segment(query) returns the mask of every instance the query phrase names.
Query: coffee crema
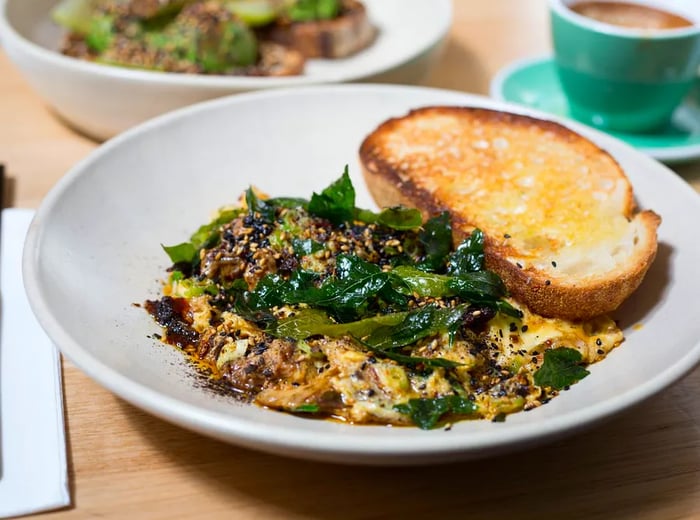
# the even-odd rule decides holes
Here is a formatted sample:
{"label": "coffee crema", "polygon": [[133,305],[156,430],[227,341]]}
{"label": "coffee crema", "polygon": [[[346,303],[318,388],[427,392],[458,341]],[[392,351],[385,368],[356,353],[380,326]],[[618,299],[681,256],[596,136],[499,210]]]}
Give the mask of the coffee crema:
{"label": "coffee crema", "polygon": [[568,6],[571,10],[579,14],[604,23],[629,28],[655,30],[674,29],[688,27],[695,25],[691,21],[679,15],[649,6],[631,3],[608,1],[580,1]]}

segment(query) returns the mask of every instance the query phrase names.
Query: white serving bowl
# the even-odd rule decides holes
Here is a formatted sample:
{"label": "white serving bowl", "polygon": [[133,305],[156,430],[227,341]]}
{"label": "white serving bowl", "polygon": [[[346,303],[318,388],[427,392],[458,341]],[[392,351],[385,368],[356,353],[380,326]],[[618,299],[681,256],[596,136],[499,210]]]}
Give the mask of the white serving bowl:
{"label": "white serving bowl", "polygon": [[362,139],[385,119],[403,115],[413,108],[429,105],[462,105],[520,112],[542,117],[541,113],[458,92],[393,85],[332,85],[242,94],[200,104],[152,120],[107,142],[60,179],[38,209],[25,246],[24,278],[29,300],[40,323],[63,353],[91,377],[126,400],[172,422],[233,443],[277,453],[317,459],[359,463],[411,464],[479,457],[523,447],[585,428],[658,392],[692,369],[700,358],[700,322],[698,312],[700,245],[691,223],[700,221],[700,199],[690,186],[663,165],[611,137],[574,123],[564,123],[609,151],[627,171],[640,206],[658,211],[664,219],[659,231],[659,253],[642,286],[614,316],[626,334],[626,341],[604,360],[590,367],[591,374],[543,407],[509,416],[505,422],[469,421],[456,423],[450,431],[349,425],[336,422],[306,419],[241,403],[206,389],[180,352],[151,338],[160,329],[143,309],[131,304],[158,297],[168,260],[160,245],[181,243],[220,206],[233,202],[251,183],[272,196],[308,196],[336,179],[347,163],[360,207],[374,207],[356,159]]}
{"label": "white serving bowl", "polygon": [[231,94],[255,90],[316,84],[361,81],[413,83],[424,77],[433,62],[450,27],[452,16],[450,0],[365,0],[370,18],[380,31],[377,39],[369,48],[349,58],[338,60],[310,60],[302,76],[276,78],[178,74],[130,69],[87,62],[62,55],[58,51],[63,32],[50,18],[50,10],[58,0],[0,0],[0,41],[5,51],[38,93],[68,124],[96,139],[106,139],[136,124],[168,111],[200,101]]}

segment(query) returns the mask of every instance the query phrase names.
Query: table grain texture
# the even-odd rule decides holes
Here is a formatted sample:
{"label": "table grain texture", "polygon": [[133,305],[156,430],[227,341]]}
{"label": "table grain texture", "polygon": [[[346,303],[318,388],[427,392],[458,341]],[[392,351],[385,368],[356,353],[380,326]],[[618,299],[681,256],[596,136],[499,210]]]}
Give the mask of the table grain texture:
{"label": "table grain texture", "polygon": [[[192,433],[148,415],[106,391],[64,359],[63,364],[70,485],[73,503],[70,508],[38,516],[49,518],[179,519],[184,518],[302,519],[446,518],[483,519],[700,519],[700,370],[695,370],[677,384],[640,405],[581,434],[534,449],[489,459],[439,466],[399,468],[352,467],[293,460],[242,449]],[[454,0],[454,23],[441,58],[423,84],[487,95],[490,78],[509,61],[550,51],[545,0]],[[5,202],[20,207],[36,207],[53,184],[75,163],[99,145],[63,126],[50,112],[0,50],[0,162],[7,164],[8,190]],[[676,172],[700,192],[700,161],[676,167]]]}

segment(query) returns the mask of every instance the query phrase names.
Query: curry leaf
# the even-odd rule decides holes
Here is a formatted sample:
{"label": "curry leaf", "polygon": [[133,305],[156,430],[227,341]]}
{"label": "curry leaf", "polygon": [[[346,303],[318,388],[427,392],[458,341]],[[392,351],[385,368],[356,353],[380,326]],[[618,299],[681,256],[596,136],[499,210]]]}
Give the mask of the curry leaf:
{"label": "curry leaf", "polygon": [[165,246],[161,244],[161,246],[174,264],[186,263],[191,264],[196,257],[198,250],[189,242],[182,243],[172,246]]}
{"label": "curry leaf", "polygon": [[355,338],[356,341],[370,351],[381,357],[387,358],[407,366],[421,366],[431,368],[453,368],[463,365],[461,363],[442,358],[431,358],[402,354],[398,352],[380,349],[373,346],[356,337]]}
{"label": "curry leaf", "polygon": [[220,232],[220,227],[232,221],[243,212],[237,208],[235,209],[220,211],[216,218],[207,224],[203,225],[191,236],[190,240],[193,246],[197,249],[212,247],[218,243]]}
{"label": "curry leaf", "polygon": [[568,348],[558,348],[545,351],[543,364],[534,375],[534,380],[535,384],[541,387],[549,387],[558,390],[575,383],[588,375],[590,372],[581,366],[582,356],[580,352],[574,349]]}
{"label": "curry leaf", "polygon": [[477,271],[482,271],[484,264],[484,236],[481,230],[475,228],[470,236],[465,239],[449,257],[447,265],[448,273],[452,275],[462,275]]}
{"label": "curry leaf", "polygon": [[402,265],[395,267],[392,271],[392,281],[396,281],[401,282],[394,284],[397,291],[410,295],[415,294],[421,297],[439,297],[449,295],[450,291],[448,284],[450,277],[443,275],[423,271],[408,265]]}
{"label": "curry leaf", "polygon": [[439,309],[436,305],[430,304],[419,309],[408,313],[403,321],[397,325],[378,328],[364,340],[370,346],[384,350],[397,349],[414,343],[423,338],[439,333],[446,332],[453,335],[461,323],[467,306],[463,305],[452,308]]}
{"label": "curry leaf", "polygon": [[337,225],[352,220],[355,212],[355,191],[350,179],[347,164],[342,175],[342,176],[319,194],[314,192],[308,205],[308,210],[311,214],[328,220]]}
{"label": "curry leaf", "polygon": [[305,209],[308,207],[309,201],[303,198],[285,197],[277,197],[265,200],[268,204],[275,207],[291,209],[301,208]]}
{"label": "curry leaf", "polygon": [[245,195],[246,204],[250,213],[259,213],[262,219],[268,222],[272,222],[274,220],[276,212],[274,206],[266,201],[257,197],[252,188],[248,188]]}
{"label": "curry leaf", "polygon": [[415,229],[421,226],[422,222],[422,216],[419,210],[412,208],[408,208],[400,206],[395,206],[397,207],[386,208],[380,212],[377,218],[378,223],[387,227],[398,230],[408,230]]}
{"label": "curry leaf", "polygon": [[199,249],[211,247],[218,243],[220,236],[220,227],[235,219],[242,211],[238,209],[220,211],[216,218],[210,222],[199,227],[197,231],[190,236],[190,241],[172,246],[162,246],[174,264],[182,263],[193,264],[197,263],[199,259]]}
{"label": "curry leaf", "polygon": [[445,260],[452,248],[452,229],[449,212],[442,212],[442,213],[426,221],[418,237],[425,251],[424,259],[419,265],[420,268],[428,271],[440,271],[444,266]]}
{"label": "curry leaf", "polygon": [[273,325],[267,332],[279,337],[286,337],[298,340],[302,340],[314,335],[324,335],[330,337],[340,337],[344,335],[350,335],[361,338],[370,334],[376,329],[383,326],[397,325],[405,318],[406,313],[394,313],[376,316],[348,323],[335,323],[324,311],[317,309],[304,309],[296,312],[294,316],[282,319]]}
{"label": "curry leaf", "polygon": [[464,274],[459,276],[449,277],[446,284],[451,293],[473,302],[490,301],[500,298],[506,295],[506,288],[499,276],[490,271],[477,271]]}
{"label": "curry leaf", "polygon": [[327,279],[319,289],[319,298],[307,303],[326,308],[349,307],[358,307],[377,294],[387,284],[389,276],[377,265],[369,263],[354,255],[340,254],[336,259],[336,277]]}

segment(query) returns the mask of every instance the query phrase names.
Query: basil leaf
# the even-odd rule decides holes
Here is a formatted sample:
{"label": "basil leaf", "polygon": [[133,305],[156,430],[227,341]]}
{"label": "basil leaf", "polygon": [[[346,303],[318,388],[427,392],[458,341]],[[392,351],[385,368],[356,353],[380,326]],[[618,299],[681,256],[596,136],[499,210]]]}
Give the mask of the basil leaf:
{"label": "basil leaf", "polygon": [[165,246],[161,244],[161,246],[174,264],[186,263],[191,265],[197,256],[198,251],[190,242],[187,242],[172,246]]}
{"label": "basil leaf", "polygon": [[413,422],[422,429],[428,430],[434,428],[442,417],[449,413],[453,413],[461,415],[470,415],[477,411],[478,408],[476,404],[468,399],[457,395],[428,399],[429,398],[412,399],[405,403],[395,405],[394,409],[405,415],[409,415]]}
{"label": "basil leaf", "polygon": [[334,323],[323,310],[316,309],[304,309],[297,312],[294,316],[282,319],[275,323],[267,332],[278,337],[286,337],[298,340],[302,340],[314,335],[322,335],[334,338],[349,335],[356,337],[364,337],[370,334],[379,327],[399,324],[405,317],[406,313],[394,313],[376,316],[348,323]]}
{"label": "basil leaf", "polygon": [[377,223],[396,230],[409,230],[419,228],[423,221],[422,216],[419,210],[412,208],[408,208],[400,206],[395,206],[397,207],[386,208],[381,211],[377,218]]}
{"label": "basil leaf", "polygon": [[351,221],[355,213],[355,191],[350,179],[347,164],[342,175],[342,176],[319,194],[314,192],[308,205],[308,211],[313,215],[327,219],[336,225]]}
{"label": "basil leaf", "polygon": [[541,387],[549,387],[558,390],[575,383],[588,375],[590,372],[581,366],[582,356],[580,352],[574,349],[568,348],[558,348],[545,351],[543,364],[534,375],[534,380],[535,384]]}
{"label": "basil leaf", "polygon": [[419,241],[423,246],[425,252],[423,261],[419,264],[419,268],[429,271],[440,271],[444,267],[445,259],[452,249],[452,229],[449,212],[444,212],[426,221],[418,237]]}

